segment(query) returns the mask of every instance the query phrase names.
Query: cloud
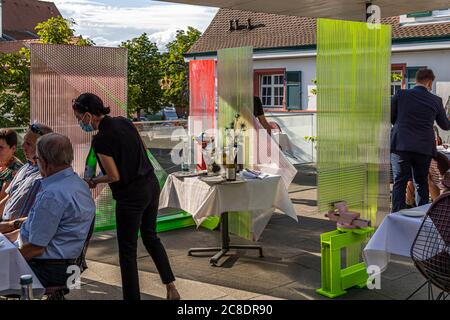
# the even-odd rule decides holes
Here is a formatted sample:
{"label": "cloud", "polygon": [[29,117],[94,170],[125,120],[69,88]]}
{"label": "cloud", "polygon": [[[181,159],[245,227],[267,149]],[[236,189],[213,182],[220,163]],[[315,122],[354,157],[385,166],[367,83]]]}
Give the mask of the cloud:
{"label": "cloud", "polygon": [[73,18],[77,24],[75,28],[77,34],[93,39],[97,45],[106,46],[116,46],[122,42],[146,32],[149,36],[161,49],[174,38],[177,30],[192,26],[204,32],[218,9],[204,7],[174,4],[144,0],[134,0],[130,1],[120,0],[54,0],[62,15],[66,18]]}

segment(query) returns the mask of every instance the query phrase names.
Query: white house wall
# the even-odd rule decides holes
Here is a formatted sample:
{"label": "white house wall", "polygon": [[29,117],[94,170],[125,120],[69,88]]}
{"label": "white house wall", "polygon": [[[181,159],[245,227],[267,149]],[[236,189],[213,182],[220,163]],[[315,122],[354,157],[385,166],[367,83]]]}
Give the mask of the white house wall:
{"label": "white house wall", "polygon": [[426,66],[434,71],[436,77],[436,81],[450,81],[450,50],[440,50],[438,51],[407,52],[405,52],[392,54],[392,64],[406,63],[407,67],[422,66]]}

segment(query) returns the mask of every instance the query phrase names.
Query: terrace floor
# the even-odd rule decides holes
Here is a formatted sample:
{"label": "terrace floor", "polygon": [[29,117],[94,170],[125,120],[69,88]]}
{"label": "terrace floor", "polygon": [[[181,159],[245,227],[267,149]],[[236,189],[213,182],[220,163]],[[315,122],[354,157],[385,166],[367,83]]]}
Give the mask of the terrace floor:
{"label": "terrace floor", "polygon": [[[259,241],[263,248],[265,257],[260,259],[254,251],[231,251],[221,267],[214,267],[209,265],[209,256],[199,257],[188,257],[187,250],[192,247],[211,246],[219,243],[220,231],[213,231],[201,228],[191,227],[159,234],[168,253],[172,267],[177,278],[176,284],[183,299],[278,299],[309,300],[328,299],[317,294],[316,289],[321,287],[320,252],[320,234],[335,229],[335,223],[329,221],[317,212],[316,201],[316,177],[314,168],[309,165],[299,165],[297,177],[288,190],[299,217],[299,223],[281,214],[274,214]],[[71,291],[66,299],[121,299],[120,272],[116,239],[114,232],[101,232],[93,236],[87,255],[89,268],[83,273],[81,289]],[[404,299],[424,282],[422,276],[417,272],[410,259],[404,257],[392,256],[388,269],[382,275],[380,290],[358,289],[350,289],[347,294],[337,299],[372,299]],[[155,267],[141,242],[138,249],[138,261],[142,299],[165,299],[165,289],[160,280]],[[426,299],[427,291],[423,289],[414,299]],[[248,241],[232,236],[232,241],[236,243],[248,243]]]}

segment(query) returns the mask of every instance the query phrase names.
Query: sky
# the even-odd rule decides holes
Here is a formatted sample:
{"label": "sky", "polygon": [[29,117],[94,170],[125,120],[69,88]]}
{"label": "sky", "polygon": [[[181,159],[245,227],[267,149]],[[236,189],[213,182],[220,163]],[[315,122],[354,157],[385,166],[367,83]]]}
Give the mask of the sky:
{"label": "sky", "polygon": [[74,28],[77,35],[91,38],[99,46],[118,46],[121,42],[140,35],[144,32],[148,34],[150,39],[157,44],[160,49],[164,50],[165,44],[174,39],[177,30],[182,29],[186,30],[189,25],[203,32],[212,20],[218,9],[216,8],[175,4],[148,0],[49,0],[55,3],[64,18],[73,18],[77,24]]}

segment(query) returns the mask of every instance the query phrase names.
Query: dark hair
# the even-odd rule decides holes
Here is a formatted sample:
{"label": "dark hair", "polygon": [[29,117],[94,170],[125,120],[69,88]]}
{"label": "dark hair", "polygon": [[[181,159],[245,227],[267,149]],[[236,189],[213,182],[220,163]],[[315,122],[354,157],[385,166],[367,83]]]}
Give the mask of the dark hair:
{"label": "dark hair", "polygon": [[433,81],[435,80],[435,76],[432,70],[431,69],[423,68],[421,69],[419,69],[416,74],[416,82],[418,82],[422,83],[429,80]]}
{"label": "dark hair", "polygon": [[17,146],[18,139],[17,134],[14,130],[6,128],[2,129],[0,129],[0,139],[3,139],[10,148],[14,146]]}
{"label": "dark hair", "polygon": [[72,108],[76,111],[82,113],[88,112],[92,114],[97,116],[106,115],[111,111],[109,107],[105,107],[101,98],[96,95],[92,93],[83,93],[77,98],[73,102]]}

